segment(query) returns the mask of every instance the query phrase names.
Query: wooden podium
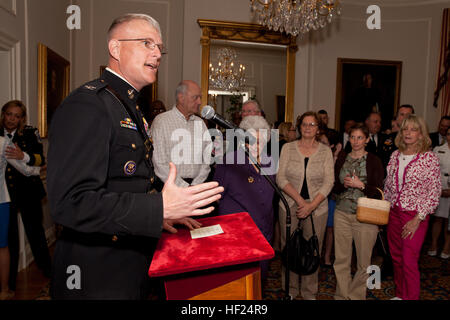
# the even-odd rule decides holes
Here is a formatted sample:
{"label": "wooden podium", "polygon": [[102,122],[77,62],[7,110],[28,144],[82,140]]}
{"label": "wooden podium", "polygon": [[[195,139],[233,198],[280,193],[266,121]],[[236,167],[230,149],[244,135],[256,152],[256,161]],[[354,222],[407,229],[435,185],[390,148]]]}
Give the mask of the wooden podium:
{"label": "wooden podium", "polygon": [[274,251],[259,230],[248,213],[244,212],[227,215],[200,219],[203,227],[220,225],[224,233],[208,237],[192,239],[190,232],[187,228],[178,229],[176,234],[163,233],[158,243],[149,271],[149,277],[163,277],[167,300],[254,300],[261,299],[261,289],[259,261],[269,259],[274,256]]}

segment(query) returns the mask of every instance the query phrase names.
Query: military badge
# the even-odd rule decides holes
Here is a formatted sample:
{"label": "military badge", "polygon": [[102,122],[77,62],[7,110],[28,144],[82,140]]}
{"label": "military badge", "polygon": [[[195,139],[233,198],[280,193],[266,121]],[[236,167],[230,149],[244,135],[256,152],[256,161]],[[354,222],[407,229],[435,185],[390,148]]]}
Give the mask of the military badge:
{"label": "military badge", "polygon": [[248,177],[248,182],[250,183],[254,183],[254,178],[251,176]]}
{"label": "military badge", "polygon": [[124,173],[127,175],[133,175],[136,171],[136,163],[133,161],[128,161],[124,166]]}
{"label": "military badge", "polygon": [[120,121],[120,126],[122,127],[131,129],[137,131],[137,125],[129,118],[123,119],[125,120]]}
{"label": "military badge", "polygon": [[391,139],[389,138],[385,140],[384,144],[388,146],[392,145],[393,143]]}
{"label": "military badge", "polygon": [[87,85],[84,86],[84,87],[89,90],[94,90],[97,88],[95,86]]}

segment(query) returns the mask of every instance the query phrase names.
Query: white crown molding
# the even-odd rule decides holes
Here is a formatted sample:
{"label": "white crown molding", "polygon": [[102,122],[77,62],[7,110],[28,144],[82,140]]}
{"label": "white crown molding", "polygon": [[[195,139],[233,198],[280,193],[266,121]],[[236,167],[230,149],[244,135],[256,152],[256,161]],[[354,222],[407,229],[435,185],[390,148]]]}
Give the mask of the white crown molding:
{"label": "white crown molding", "polygon": [[4,10],[10,14],[14,16],[17,16],[17,0],[0,0],[0,8]]}
{"label": "white crown molding", "polygon": [[10,91],[10,97],[13,99],[21,100],[21,88],[20,77],[21,73],[20,54],[20,42],[9,35],[0,31],[0,49],[9,52],[9,63],[11,67],[10,82],[11,86]]}

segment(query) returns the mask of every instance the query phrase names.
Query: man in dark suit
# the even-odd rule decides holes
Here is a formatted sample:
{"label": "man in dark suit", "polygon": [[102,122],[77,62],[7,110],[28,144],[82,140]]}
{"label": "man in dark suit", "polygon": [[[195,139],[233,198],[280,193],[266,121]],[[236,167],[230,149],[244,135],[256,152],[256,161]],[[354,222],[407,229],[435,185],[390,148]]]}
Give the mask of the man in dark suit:
{"label": "man in dark suit", "polygon": [[329,118],[326,110],[322,109],[317,112],[321,125],[320,128],[324,133],[328,139],[328,140],[333,151],[335,150],[336,146],[339,141],[339,134],[335,129],[329,128],[328,129]]}
{"label": "man in dark suit", "polygon": [[381,117],[380,113],[376,112],[371,112],[365,121],[365,124],[368,129],[369,133],[369,141],[366,147],[366,151],[370,152],[376,155],[381,159],[382,148],[381,147],[383,143],[384,138],[380,132],[381,128]]}
{"label": "man in dark suit", "polygon": [[[50,278],[51,268],[51,261],[44,229],[42,224],[43,214],[41,201],[46,195],[40,176],[25,176],[8,164],[5,176],[9,193],[11,198],[9,232],[8,232],[10,255],[10,267],[9,286],[11,290],[15,291],[20,249],[19,245],[18,212],[20,212],[26,235],[37,266],[43,272],[44,276]],[[2,108],[0,126],[0,135],[11,140],[17,148],[7,148],[5,152],[7,157],[19,160],[26,159],[29,166],[41,166],[45,164],[45,159],[38,129],[26,125],[26,106],[20,101],[14,100],[6,103]]]}
{"label": "man in dark suit", "polygon": [[430,133],[430,138],[432,142],[432,148],[439,146],[445,143],[446,141],[446,136],[447,130],[450,126],[450,117],[449,115],[441,117],[439,124],[437,132]]}
{"label": "man in dark suit", "polygon": [[[398,148],[395,144],[395,139],[397,135],[398,131],[393,131],[386,135],[382,145],[382,158],[383,166],[386,168],[389,162],[391,154]],[[396,116],[396,120],[399,129],[404,119],[410,115],[415,113],[413,105],[408,104],[403,104],[398,108]]]}
{"label": "man in dark suit", "polygon": [[356,123],[354,120],[350,119],[348,120],[346,120],[344,126],[344,130],[340,135],[339,141],[342,145],[342,148],[347,154],[351,152],[352,149],[351,146],[349,139],[349,134],[350,130]]}
{"label": "man in dark suit", "polygon": [[143,87],[155,81],[161,57],[164,51],[159,23],[150,16],[141,14],[127,14],[114,20],[108,32],[109,64],[101,78],[85,84],[70,94],[56,111],[50,127],[48,161],[48,190],[51,213],[54,221],[64,227],[56,244],[50,293],[54,299],[145,299],[148,295],[148,271],[156,243],[163,229],[174,232],[174,223],[182,223],[191,229],[199,227],[199,223],[187,217],[210,213],[215,208],[206,206],[219,199],[223,190],[215,181],[185,188],[175,186],[176,168],[171,162],[169,176],[161,193],[154,191],[155,174],[152,162],[152,144],[148,126],[137,104],[138,93]]}

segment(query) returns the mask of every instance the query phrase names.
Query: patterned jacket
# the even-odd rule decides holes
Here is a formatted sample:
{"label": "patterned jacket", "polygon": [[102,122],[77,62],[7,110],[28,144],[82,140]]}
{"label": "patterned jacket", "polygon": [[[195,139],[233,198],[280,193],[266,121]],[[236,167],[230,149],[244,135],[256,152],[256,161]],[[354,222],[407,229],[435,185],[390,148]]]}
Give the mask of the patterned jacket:
{"label": "patterned jacket", "polygon": [[421,219],[425,219],[426,215],[433,213],[438,205],[441,192],[441,185],[439,159],[433,152],[429,151],[423,153],[419,153],[406,167],[404,173],[402,189],[399,191],[399,182],[398,175],[400,151],[396,149],[391,156],[387,169],[387,176],[385,180],[384,190],[385,194],[385,199],[391,203],[391,207],[398,206],[403,210],[412,211],[416,211]]}

